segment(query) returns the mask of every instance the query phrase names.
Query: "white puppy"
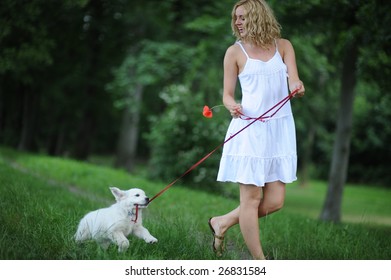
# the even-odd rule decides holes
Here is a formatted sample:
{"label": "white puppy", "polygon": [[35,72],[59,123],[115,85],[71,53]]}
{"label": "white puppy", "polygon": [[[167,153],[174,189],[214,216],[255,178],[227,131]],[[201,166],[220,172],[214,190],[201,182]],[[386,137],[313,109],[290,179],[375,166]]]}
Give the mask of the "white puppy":
{"label": "white puppy", "polygon": [[[145,208],[149,202],[149,198],[146,196],[144,191],[136,188],[125,191],[123,191],[115,187],[109,187],[117,202],[110,207],[101,209],[91,212],[84,216],[80,222],[76,233],[74,237],[77,242],[82,242],[91,239],[95,240],[105,249],[107,249],[111,242],[118,245],[118,251],[122,252],[127,250],[129,246],[129,241],[126,237],[131,233],[149,243],[154,243],[158,241],[156,238],[151,235],[147,229],[142,226],[142,210],[139,208]],[[138,212],[136,209],[136,205],[138,205]]]}

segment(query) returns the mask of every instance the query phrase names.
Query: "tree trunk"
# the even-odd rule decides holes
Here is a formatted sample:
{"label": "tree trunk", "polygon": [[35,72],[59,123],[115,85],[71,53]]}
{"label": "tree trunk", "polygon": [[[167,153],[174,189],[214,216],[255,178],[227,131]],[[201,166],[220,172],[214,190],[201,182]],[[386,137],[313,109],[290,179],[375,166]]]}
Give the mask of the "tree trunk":
{"label": "tree trunk", "polygon": [[[74,148],[73,155],[77,160],[83,160],[87,159],[90,153],[91,147],[91,143],[94,137],[96,130],[96,123],[95,118],[94,109],[91,105],[86,108],[84,112],[78,129],[77,136],[77,140]],[[96,98],[94,94],[90,93],[96,89],[89,89],[88,92],[91,92],[86,95],[92,98]]]}
{"label": "tree trunk", "polygon": [[347,175],[349,156],[352,124],[353,108],[355,93],[356,77],[358,54],[358,49],[356,41],[352,40],[346,47],[346,48],[343,60],[341,82],[340,107],[337,122],[336,137],[333,149],[333,154],[329,176],[329,182],[327,194],[320,217],[321,220],[335,222],[337,223],[341,221],[341,210],[343,190]]}
{"label": "tree trunk", "polygon": [[38,106],[39,98],[38,93],[34,93],[30,91],[29,87],[23,87],[24,91],[23,93],[23,97],[22,126],[21,135],[18,146],[18,149],[22,151],[30,151],[34,150],[34,146],[35,136],[34,138],[35,129],[36,111]]}
{"label": "tree trunk", "polygon": [[100,99],[99,98],[102,90],[98,86],[98,80],[99,78],[96,74],[96,69],[102,67],[99,63],[99,59],[102,55],[102,46],[100,42],[101,30],[100,20],[102,19],[103,10],[102,1],[91,1],[89,4],[89,11],[92,15],[92,19],[88,31],[86,31],[86,43],[89,50],[89,57],[87,61],[85,76],[86,85],[85,87],[84,98],[81,99],[83,103],[81,107],[83,110],[81,120],[77,132],[76,141],[73,154],[76,159],[83,160],[87,159],[90,153],[92,141],[93,141],[96,130],[96,116],[99,109],[98,108]]}
{"label": "tree trunk", "polygon": [[122,167],[129,171],[133,169],[135,160],[137,153],[138,134],[139,130],[140,110],[143,91],[143,86],[140,84],[138,84],[133,92],[129,92],[128,99],[131,100],[130,104],[128,105],[123,114],[122,125],[118,143],[116,160],[115,167]]}
{"label": "tree trunk", "polygon": [[56,120],[57,126],[50,136],[48,142],[47,147],[47,151],[49,155],[54,156],[58,156],[62,155],[63,151],[64,142],[65,136],[65,124],[64,126],[65,121],[64,114],[61,114]]}
{"label": "tree trunk", "polygon": [[300,161],[300,171],[299,169],[300,175],[299,185],[302,189],[303,188],[307,187],[309,180],[310,175],[309,174],[309,166],[311,165],[312,153],[312,149],[315,138],[316,132],[315,122],[311,119],[307,132],[307,136],[305,140],[304,146],[308,148],[304,149],[303,154]]}

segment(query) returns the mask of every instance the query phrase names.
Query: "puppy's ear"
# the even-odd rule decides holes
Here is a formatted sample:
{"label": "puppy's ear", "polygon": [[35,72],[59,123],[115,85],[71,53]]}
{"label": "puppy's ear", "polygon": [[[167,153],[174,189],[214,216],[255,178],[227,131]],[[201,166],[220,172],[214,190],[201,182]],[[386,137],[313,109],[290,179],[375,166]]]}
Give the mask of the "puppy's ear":
{"label": "puppy's ear", "polygon": [[125,195],[125,193],[121,190],[116,187],[110,187],[110,189],[115,198],[117,202],[121,200]]}

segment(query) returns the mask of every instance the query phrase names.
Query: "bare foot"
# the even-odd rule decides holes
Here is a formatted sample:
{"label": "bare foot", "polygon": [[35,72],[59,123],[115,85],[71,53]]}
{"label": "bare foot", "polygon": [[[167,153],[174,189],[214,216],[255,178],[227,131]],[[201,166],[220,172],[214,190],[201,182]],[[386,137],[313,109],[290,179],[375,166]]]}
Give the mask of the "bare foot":
{"label": "bare foot", "polygon": [[208,222],[208,223],[213,235],[213,244],[212,244],[214,252],[215,252],[217,256],[221,257],[224,250],[224,236],[222,232],[221,233],[219,225],[216,221],[215,222],[216,218],[210,218]]}

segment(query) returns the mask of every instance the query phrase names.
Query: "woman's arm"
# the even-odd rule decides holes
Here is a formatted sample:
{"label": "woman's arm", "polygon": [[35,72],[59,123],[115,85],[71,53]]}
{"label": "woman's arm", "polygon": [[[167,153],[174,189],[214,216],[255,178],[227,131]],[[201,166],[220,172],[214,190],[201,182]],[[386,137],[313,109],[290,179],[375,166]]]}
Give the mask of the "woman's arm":
{"label": "woman's arm", "polygon": [[234,45],[228,48],[225,55],[224,60],[224,71],[223,94],[223,103],[230,112],[233,117],[238,117],[240,114],[237,113],[241,111],[241,104],[236,103],[234,95],[237,81],[238,73],[237,57],[237,52]]}
{"label": "woman's arm", "polygon": [[305,91],[304,85],[302,81],[300,80],[297,67],[294,49],[290,41],[285,39],[280,39],[279,42],[279,49],[281,49],[282,53],[283,60],[287,67],[288,73],[288,82],[289,88],[291,92],[297,89],[299,89],[298,93],[296,94],[299,96],[303,96]]}

